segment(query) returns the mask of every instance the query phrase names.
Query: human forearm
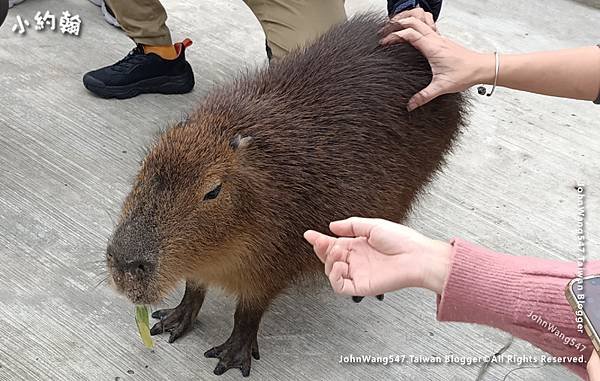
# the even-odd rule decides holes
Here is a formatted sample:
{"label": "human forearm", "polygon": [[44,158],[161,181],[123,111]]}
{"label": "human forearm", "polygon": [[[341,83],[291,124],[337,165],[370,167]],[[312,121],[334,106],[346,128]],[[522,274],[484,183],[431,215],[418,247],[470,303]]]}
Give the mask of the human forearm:
{"label": "human forearm", "polygon": [[[577,275],[577,267],[575,261],[569,262],[497,253],[461,240],[454,240],[453,249],[448,279],[438,300],[438,320],[481,324],[504,330],[515,336],[526,340],[555,356],[579,356],[583,354],[586,360],[592,351],[592,344],[586,335],[578,332],[575,317],[564,295],[564,288],[570,279]],[[589,261],[586,268],[588,274],[600,272],[600,261]],[[572,364],[568,367],[582,376],[586,375],[585,364]]]}
{"label": "human forearm", "polygon": [[[600,91],[600,48],[596,46],[580,48],[521,54],[500,54],[500,64],[497,85],[514,89],[547,95],[584,100],[596,100]],[[482,83],[491,85],[494,81],[495,69],[495,60],[493,54],[482,54],[478,56],[477,69],[473,84]]]}

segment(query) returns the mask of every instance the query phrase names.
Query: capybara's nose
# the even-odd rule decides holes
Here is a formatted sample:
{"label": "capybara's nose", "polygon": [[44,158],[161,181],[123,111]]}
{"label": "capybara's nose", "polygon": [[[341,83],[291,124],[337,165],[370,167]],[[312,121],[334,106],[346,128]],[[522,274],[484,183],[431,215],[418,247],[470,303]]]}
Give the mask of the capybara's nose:
{"label": "capybara's nose", "polygon": [[123,269],[125,273],[128,273],[138,278],[142,278],[149,275],[154,271],[154,265],[147,261],[138,260],[132,261],[126,263]]}

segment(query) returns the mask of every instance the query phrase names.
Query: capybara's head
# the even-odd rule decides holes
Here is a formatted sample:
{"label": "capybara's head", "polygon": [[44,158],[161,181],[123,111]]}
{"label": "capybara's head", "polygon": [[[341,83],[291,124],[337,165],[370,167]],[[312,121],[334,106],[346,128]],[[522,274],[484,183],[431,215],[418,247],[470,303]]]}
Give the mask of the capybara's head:
{"label": "capybara's head", "polygon": [[169,129],[160,136],[150,149],[142,164],[131,191],[125,200],[120,218],[107,247],[106,257],[108,269],[117,290],[123,293],[134,303],[156,303],[177,286],[178,282],[195,274],[208,272],[211,264],[227,261],[227,247],[233,247],[239,228],[248,218],[244,214],[252,203],[252,192],[247,189],[252,186],[247,181],[249,168],[242,164],[252,144],[252,138],[233,132],[225,126],[222,118],[201,117],[197,115]]}

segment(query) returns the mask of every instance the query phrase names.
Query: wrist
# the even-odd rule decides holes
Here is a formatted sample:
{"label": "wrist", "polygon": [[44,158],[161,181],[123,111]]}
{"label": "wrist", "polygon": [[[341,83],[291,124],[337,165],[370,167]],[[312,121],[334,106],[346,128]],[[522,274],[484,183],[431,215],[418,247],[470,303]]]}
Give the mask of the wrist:
{"label": "wrist", "polygon": [[432,291],[439,295],[441,295],[449,273],[452,250],[452,245],[444,241],[432,240],[428,253],[425,255],[426,265],[423,281],[423,287]]}
{"label": "wrist", "polygon": [[496,59],[494,53],[476,53],[472,59],[474,67],[473,74],[474,72],[472,85],[482,84],[489,85],[493,85],[495,77],[495,65]]}

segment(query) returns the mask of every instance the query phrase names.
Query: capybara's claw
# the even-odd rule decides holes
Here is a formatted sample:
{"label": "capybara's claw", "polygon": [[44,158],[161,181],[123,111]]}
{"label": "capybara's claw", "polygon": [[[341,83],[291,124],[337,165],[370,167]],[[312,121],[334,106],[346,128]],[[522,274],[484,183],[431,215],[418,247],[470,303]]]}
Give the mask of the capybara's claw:
{"label": "capybara's claw", "polygon": [[212,348],[205,352],[204,356],[208,358],[218,358],[219,362],[214,370],[214,374],[221,375],[230,369],[236,368],[239,369],[244,377],[248,377],[250,373],[252,356],[257,361],[260,357],[256,338],[251,345],[244,345],[239,343],[239,341],[230,339],[223,344]]}
{"label": "capybara's claw", "polygon": [[162,309],[160,310],[154,311],[151,316],[152,316],[153,319],[156,319],[161,320],[171,313],[172,310],[173,312],[173,309]]}
{"label": "capybara's claw", "polygon": [[[364,298],[364,296],[352,296],[352,300],[356,303],[360,303]],[[384,299],[384,294],[379,294],[381,295],[376,295],[376,298],[381,301],[385,300]]]}

